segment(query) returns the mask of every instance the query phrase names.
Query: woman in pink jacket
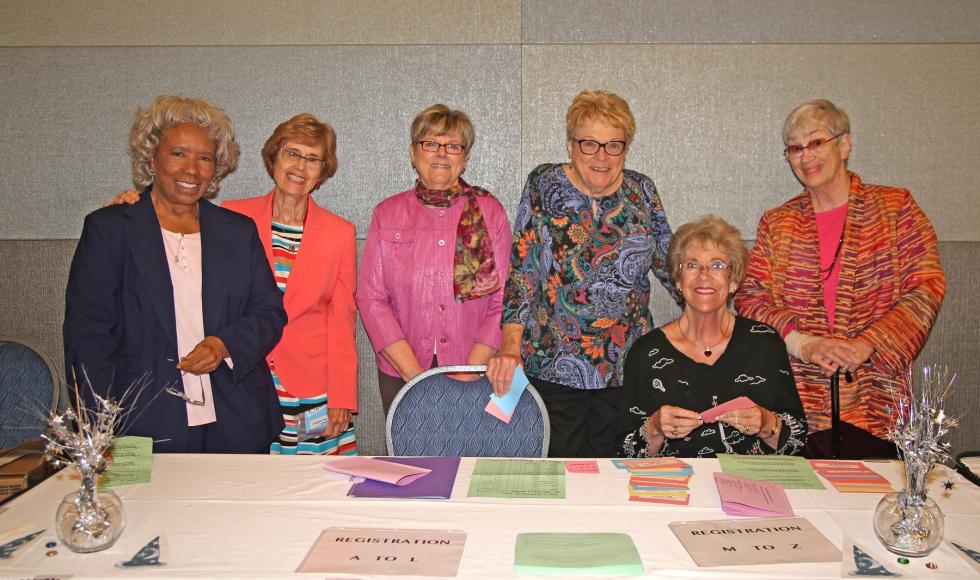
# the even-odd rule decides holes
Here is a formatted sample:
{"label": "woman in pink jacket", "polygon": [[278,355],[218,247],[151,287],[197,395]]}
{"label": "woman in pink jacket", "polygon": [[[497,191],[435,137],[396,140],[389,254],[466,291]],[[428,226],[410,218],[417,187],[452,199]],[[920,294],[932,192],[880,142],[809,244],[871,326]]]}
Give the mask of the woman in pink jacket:
{"label": "woman in pink jacket", "polygon": [[[310,195],[337,170],[336,135],[331,126],[304,112],[279,125],[263,146],[262,157],[267,171],[274,182],[273,190],[262,197],[222,201],[222,206],[254,219],[270,265],[282,295],[288,319],[281,340],[267,356],[286,426],[269,450],[274,454],[356,454],[355,434],[350,419],[357,410],[357,357],[354,332],[355,318],[354,296],[356,263],[355,230],[353,224],[318,206]],[[133,203],[139,195],[131,190],[115,200]]]}
{"label": "woman in pink jacket", "polygon": [[365,328],[377,354],[378,375],[383,407],[386,414],[398,390],[414,376],[435,365],[485,364],[500,346],[500,320],[503,286],[507,275],[511,238],[510,227],[503,205],[488,191],[468,184],[461,178],[475,140],[475,130],[466,114],[435,104],[418,114],[411,125],[410,157],[418,176],[415,187],[386,199],[375,208],[362,257],[356,302]]}

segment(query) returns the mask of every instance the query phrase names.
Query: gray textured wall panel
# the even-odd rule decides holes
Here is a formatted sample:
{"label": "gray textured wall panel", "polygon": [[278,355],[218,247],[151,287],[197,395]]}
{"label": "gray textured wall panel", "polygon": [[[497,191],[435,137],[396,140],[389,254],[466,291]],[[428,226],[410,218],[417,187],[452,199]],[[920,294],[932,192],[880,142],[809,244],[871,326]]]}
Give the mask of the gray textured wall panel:
{"label": "gray textured wall panel", "polygon": [[909,187],[935,225],[941,240],[980,241],[980,198],[976,190],[980,172],[975,155],[964,152],[964,144],[980,141],[980,45],[526,45],[523,50],[522,167],[525,173],[539,163],[566,160],[564,114],[574,95],[583,88],[605,88],[626,97],[637,119],[638,131],[626,165],[651,176],[658,184],[673,227],[709,212],[728,219],[752,239],[761,213],[802,191],[782,156],[781,126],[787,114],[797,105],[818,97],[831,98],[851,115],[854,146],[850,166],[868,182]]}
{"label": "gray textured wall panel", "polygon": [[[917,362],[947,364],[958,373],[957,389],[948,408],[961,417],[962,425],[951,437],[956,451],[980,448],[980,399],[977,395],[977,386],[980,382],[980,357],[976,356],[976,314],[980,309],[980,295],[975,290],[980,284],[980,272],[975,267],[980,261],[980,243],[940,243],[940,251],[948,279],[948,289],[944,304],[932,333]],[[70,261],[77,243],[73,240],[0,241],[0,288],[0,296],[4,296],[4,304],[0,311],[0,334],[25,338],[37,344],[51,356],[60,372],[63,366],[61,326],[64,308],[64,293]],[[378,391],[373,351],[362,326],[357,322],[357,344],[359,356],[359,414],[356,419],[360,449],[364,454],[385,454],[384,423]],[[676,318],[680,312],[653,279],[654,288],[651,303],[655,322],[659,325]],[[358,254],[363,250],[363,242],[358,243]]]}
{"label": "gray textured wall panel", "polygon": [[340,0],[290,0],[286,3],[255,0],[221,0],[214,2],[191,0],[109,2],[96,0],[66,2],[62,0],[6,0],[0,3],[0,46],[236,46],[259,45],[510,43],[520,43],[520,0],[371,0],[364,3]]}
{"label": "gray textured wall panel", "polygon": [[88,48],[0,48],[0,101],[8,109],[0,119],[0,193],[0,239],[75,238],[81,233],[82,217],[131,182],[127,150],[128,131],[137,106],[147,106],[158,93],[177,93],[203,97],[225,108],[234,123],[243,152],[238,171],[222,182],[222,197],[250,197],[272,189],[258,154],[263,143],[278,123],[299,112],[310,111],[333,124],[338,134],[339,171],[315,196],[326,207],[355,223],[361,236],[366,232],[372,207],[383,198],[413,186],[414,176],[408,156],[410,122],[417,112],[438,101],[468,112],[477,128],[477,141],[466,174],[468,180],[498,193],[508,206],[515,206],[520,190],[520,48],[511,45],[399,46]]}
{"label": "gray textured wall panel", "polygon": [[974,0],[829,0],[821,2],[797,0],[623,0],[598,4],[591,0],[523,0],[523,42],[528,43],[911,43],[976,42],[980,39],[980,4]]}
{"label": "gray textured wall panel", "polygon": [[980,309],[980,271],[976,267],[980,262],[980,244],[970,243],[940,243],[940,254],[947,278],[947,289],[943,305],[928,341],[917,359],[917,366],[934,363],[945,364],[958,374],[951,402],[947,404],[947,411],[960,418],[961,427],[953,432],[950,439],[955,452],[980,449],[980,367],[977,345],[980,338],[977,328]]}

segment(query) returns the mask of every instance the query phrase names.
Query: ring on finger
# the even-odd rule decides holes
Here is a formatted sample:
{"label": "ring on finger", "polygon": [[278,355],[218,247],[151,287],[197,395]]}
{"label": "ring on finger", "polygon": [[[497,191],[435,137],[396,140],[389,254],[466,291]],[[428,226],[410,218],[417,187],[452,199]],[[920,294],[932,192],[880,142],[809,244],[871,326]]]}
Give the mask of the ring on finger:
{"label": "ring on finger", "polygon": [[676,426],[673,426],[671,431],[672,433],[672,435],[676,437],[678,434],[678,432]]}

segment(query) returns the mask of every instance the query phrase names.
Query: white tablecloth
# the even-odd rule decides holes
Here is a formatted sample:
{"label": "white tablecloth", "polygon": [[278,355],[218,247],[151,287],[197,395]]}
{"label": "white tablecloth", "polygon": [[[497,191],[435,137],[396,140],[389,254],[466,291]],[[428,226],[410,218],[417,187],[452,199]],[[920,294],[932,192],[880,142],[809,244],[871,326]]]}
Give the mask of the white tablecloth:
{"label": "white tablecloth", "polygon": [[[156,455],[151,484],[115,488],[125,505],[128,522],[121,539],[110,549],[92,554],[73,554],[59,544],[57,556],[47,557],[45,543],[56,538],[53,531],[54,512],[64,495],[78,488],[68,469],[8,504],[0,517],[0,533],[26,524],[49,531],[7,560],[0,560],[0,577],[147,578],[312,578],[310,574],[293,573],[322,529],[333,527],[462,530],[468,534],[458,577],[529,577],[513,573],[514,542],[519,532],[623,532],[631,535],[642,557],[646,573],[657,578],[808,578],[840,578],[840,563],[708,568],[698,568],[668,528],[669,522],[724,519],[711,473],[720,469],[715,459],[691,460],[695,468],[689,507],[628,502],[627,473],[600,458],[600,475],[566,474],[566,500],[512,500],[465,497],[475,459],[463,458],[451,500],[383,500],[346,498],[351,483],[322,469],[323,457],[187,455]],[[787,490],[797,515],[806,518],[838,547],[846,534],[906,577],[938,579],[972,577],[971,571],[945,544],[928,557],[903,566],[875,540],[871,517],[881,494],[842,494],[827,485],[827,491]],[[930,495],[938,500],[946,516],[946,536],[980,548],[980,490],[956,474],[939,467],[930,479]],[[156,535],[163,537],[165,568],[119,570],[113,563],[127,560]],[[899,463],[868,463],[899,489],[903,486]],[[947,478],[955,483],[952,493],[943,496],[943,483]],[[925,562],[936,562],[938,570],[926,569]]]}

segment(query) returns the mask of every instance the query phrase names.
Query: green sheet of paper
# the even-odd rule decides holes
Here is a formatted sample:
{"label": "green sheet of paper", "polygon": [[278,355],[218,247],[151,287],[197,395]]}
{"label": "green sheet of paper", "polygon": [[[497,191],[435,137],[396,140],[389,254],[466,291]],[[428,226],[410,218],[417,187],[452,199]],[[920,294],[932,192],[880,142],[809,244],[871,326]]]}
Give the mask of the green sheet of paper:
{"label": "green sheet of paper", "polygon": [[112,461],[109,465],[107,472],[101,475],[99,484],[105,487],[114,487],[151,482],[152,460],[152,438],[147,437],[125,436],[116,438],[112,447]]}
{"label": "green sheet of paper", "polygon": [[468,497],[528,498],[532,499],[565,499],[565,465],[559,461],[531,460],[477,459],[468,490]]}
{"label": "green sheet of paper", "polygon": [[824,490],[825,488],[807,460],[802,457],[778,455],[749,455],[717,454],[723,473],[758,480],[778,483],[787,489],[811,489]]}
{"label": "green sheet of paper", "polygon": [[645,572],[639,554],[630,536],[622,533],[522,533],[517,536],[515,547],[515,571],[519,573],[569,575],[641,575]]}

